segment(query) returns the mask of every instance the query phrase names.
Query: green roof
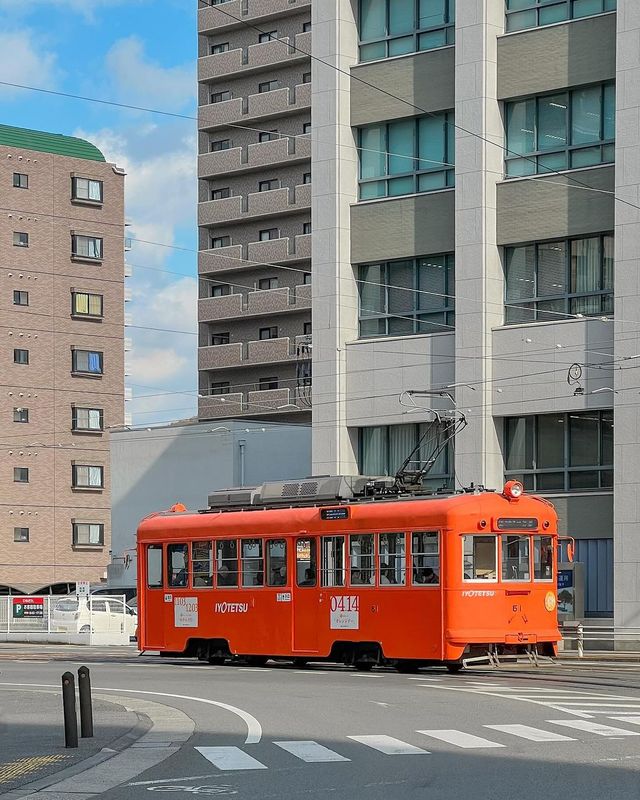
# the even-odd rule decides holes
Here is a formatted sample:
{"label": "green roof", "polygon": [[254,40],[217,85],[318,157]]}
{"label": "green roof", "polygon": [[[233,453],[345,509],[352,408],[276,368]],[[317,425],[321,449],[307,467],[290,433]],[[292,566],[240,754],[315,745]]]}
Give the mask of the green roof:
{"label": "green roof", "polygon": [[105,158],[101,151],[94,145],[83,139],[28,129],[0,125],[0,145],[9,146],[24,149],[89,160],[105,162]]}

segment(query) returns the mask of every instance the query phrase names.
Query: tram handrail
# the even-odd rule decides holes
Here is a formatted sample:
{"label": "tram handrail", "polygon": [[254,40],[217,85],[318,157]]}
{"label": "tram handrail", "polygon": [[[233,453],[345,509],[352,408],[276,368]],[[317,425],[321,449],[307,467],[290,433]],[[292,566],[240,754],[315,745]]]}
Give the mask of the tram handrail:
{"label": "tram handrail", "polygon": [[560,631],[564,642],[576,642],[578,657],[584,658],[585,644],[592,643],[606,642],[612,644],[638,642],[637,650],[640,650],[640,627],[632,626],[598,625],[586,625],[580,621],[575,622],[565,622],[560,624]]}

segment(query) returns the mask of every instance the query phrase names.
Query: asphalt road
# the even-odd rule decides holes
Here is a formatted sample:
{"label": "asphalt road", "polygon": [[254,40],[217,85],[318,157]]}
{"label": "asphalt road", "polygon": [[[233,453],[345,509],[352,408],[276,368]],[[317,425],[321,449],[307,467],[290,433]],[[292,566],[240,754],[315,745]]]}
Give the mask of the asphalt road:
{"label": "asphalt road", "polygon": [[182,711],[196,723],[193,736],[159,764],[99,795],[106,800],[152,800],[157,793],[174,797],[226,795],[245,800],[313,800],[326,797],[354,800],[473,800],[539,800],[550,795],[578,797],[582,800],[640,800],[640,664],[563,664],[540,668],[477,669],[452,676],[437,668],[409,676],[383,670],[365,674],[341,667],[319,665],[303,670],[271,663],[265,668],[218,666],[120,653],[114,661],[110,651],[82,652],[76,661],[65,652],[40,650],[37,663],[25,652],[0,653],[0,690],[13,693],[58,686],[62,672],[88,660],[95,692],[150,700]]}

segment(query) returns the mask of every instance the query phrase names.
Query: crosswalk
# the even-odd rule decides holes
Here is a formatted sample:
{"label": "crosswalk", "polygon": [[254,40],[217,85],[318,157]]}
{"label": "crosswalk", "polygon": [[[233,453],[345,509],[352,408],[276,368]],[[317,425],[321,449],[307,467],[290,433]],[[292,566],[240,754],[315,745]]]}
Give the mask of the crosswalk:
{"label": "crosswalk", "polygon": [[[515,742],[525,740],[538,744],[583,741],[592,737],[617,740],[640,735],[640,730],[629,728],[626,724],[640,727],[640,715],[618,716],[599,721],[574,718],[545,720],[543,728],[520,723],[500,724],[487,724],[480,726],[490,732],[491,738],[456,729],[421,729],[414,732],[425,739],[428,748],[472,750],[505,749]],[[265,763],[238,746],[200,746],[195,748],[204,758],[222,772],[237,772],[270,769]],[[350,749],[348,756],[313,740],[287,741],[280,740],[271,743],[286,754],[307,764],[337,763],[354,761],[356,757]],[[385,734],[347,735],[348,746],[362,744],[367,751],[374,751],[384,756],[433,756],[433,751]],[[620,722],[625,723],[625,727],[619,727]],[[262,748],[259,757],[264,758]],[[619,724],[609,724],[609,720]]]}

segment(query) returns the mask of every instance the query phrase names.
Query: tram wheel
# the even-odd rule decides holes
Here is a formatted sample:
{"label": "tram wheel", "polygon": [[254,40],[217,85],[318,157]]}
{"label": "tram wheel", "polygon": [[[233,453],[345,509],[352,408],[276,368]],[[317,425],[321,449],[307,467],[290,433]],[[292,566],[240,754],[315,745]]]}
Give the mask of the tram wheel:
{"label": "tram wheel", "polygon": [[370,661],[356,661],[354,664],[356,670],[363,672],[368,672],[372,670],[374,663]]}
{"label": "tram wheel", "polygon": [[266,665],[268,658],[265,656],[250,656],[245,659],[248,665],[254,667],[263,667]]}
{"label": "tram wheel", "polygon": [[398,661],[395,666],[398,672],[405,674],[409,674],[418,672],[419,666],[418,662],[412,661]]}
{"label": "tram wheel", "polygon": [[463,664],[461,663],[450,663],[452,664],[447,664],[446,667],[447,671],[451,674],[456,674],[460,672],[463,668]]}
{"label": "tram wheel", "polygon": [[221,656],[210,656],[206,659],[210,665],[223,665],[225,662],[225,657]]}
{"label": "tram wheel", "polygon": [[308,660],[303,658],[294,658],[293,661],[293,665],[297,668],[304,668],[308,666]]}

